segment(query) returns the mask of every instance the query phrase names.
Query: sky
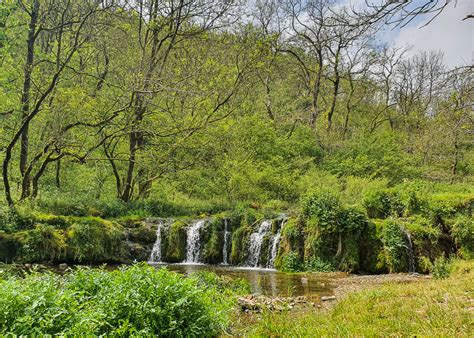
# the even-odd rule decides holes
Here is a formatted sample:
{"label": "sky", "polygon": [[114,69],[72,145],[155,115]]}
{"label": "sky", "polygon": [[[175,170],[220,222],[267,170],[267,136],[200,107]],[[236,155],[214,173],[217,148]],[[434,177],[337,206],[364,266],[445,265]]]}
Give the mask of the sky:
{"label": "sky", "polygon": [[418,51],[440,50],[444,53],[445,61],[449,67],[456,67],[466,65],[470,65],[474,63],[474,19],[461,20],[469,13],[474,13],[474,0],[458,0],[456,6],[452,5],[448,7],[436,18],[429,25],[422,27],[431,17],[427,16],[416,22],[408,26],[395,31],[390,34],[390,38],[392,42],[398,45],[408,45],[412,47],[410,52],[414,53]]}
{"label": "sky", "polygon": [[[451,68],[474,64],[474,19],[461,20],[468,14],[474,13],[474,0],[451,0],[451,4],[436,18],[428,26],[421,27],[433,17],[430,15],[424,15],[419,17],[408,25],[402,28],[387,27],[387,29],[380,34],[379,39],[384,42],[390,45],[407,46],[411,47],[409,54],[414,54],[420,51],[443,51],[446,64]],[[349,3],[356,6],[361,6],[365,5],[365,0],[345,0]],[[414,3],[425,2],[429,0],[415,0]]]}

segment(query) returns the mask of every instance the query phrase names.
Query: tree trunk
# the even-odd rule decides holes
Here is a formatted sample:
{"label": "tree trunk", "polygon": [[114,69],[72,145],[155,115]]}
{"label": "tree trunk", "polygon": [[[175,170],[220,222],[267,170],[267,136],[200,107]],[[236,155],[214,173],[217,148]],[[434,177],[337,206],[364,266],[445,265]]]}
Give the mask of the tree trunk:
{"label": "tree trunk", "polygon": [[312,110],[310,118],[310,122],[309,124],[311,128],[315,128],[316,124],[316,120],[318,115],[318,109],[319,109],[318,105],[320,89],[322,75],[323,67],[322,56],[322,52],[318,52],[318,70],[315,82],[313,89],[313,97]]}
{"label": "tree trunk", "polygon": [[[30,107],[29,103],[30,99],[31,79],[31,75],[33,70],[34,55],[34,51],[36,36],[36,30],[39,8],[39,0],[34,0],[33,7],[31,11],[27,44],[27,52],[26,63],[24,69],[24,76],[23,89],[21,98],[22,114],[22,119],[25,120],[28,116],[30,112]],[[24,198],[30,195],[30,180],[29,173],[27,173],[29,146],[29,123],[26,123],[21,135],[21,140],[20,159],[19,166],[21,174],[23,178],[22,183],[22,192],[21,197]]]}

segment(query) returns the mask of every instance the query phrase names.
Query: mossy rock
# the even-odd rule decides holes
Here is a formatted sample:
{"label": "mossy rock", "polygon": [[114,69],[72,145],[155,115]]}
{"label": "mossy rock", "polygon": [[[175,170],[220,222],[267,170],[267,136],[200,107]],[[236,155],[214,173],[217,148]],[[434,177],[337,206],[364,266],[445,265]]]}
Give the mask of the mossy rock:
{"label": "mossy rock", "polygon": [[252,228],[248,226],[241,226],[233,232],[232,237],[232,246],[230,258],[230,263],[234,265],[240,265],[245,263],[247,258],[247,254],[246,249],[248,246],[248,242],[250,235],[252,232]]}
{"label": "mossy rock", "polygon": [[118,223],[94,217],[88,217],[86,218],[75,218],[76,222],[69,227],[67,231],[67,256],[68,260],[76,262],[124,262],[127,258],[127,249],[125,245],[125,229]]}
{"label": "mossy rock", "polygon": [[144,222],[141,222],[139,226],[129,229],[128,234],[128,238],[130,241],[138,243],[142,245],[153,245],[156,240],[156,230],[155,230],[149,225]]}
{"label": "mossy rock", "polygon": [[185,222],[179,220],[174,222],[167,228],[162,232],[162,250],[163,260],[167,262],[174,263],[182,262],[186,259],[187,225]]}
{"label": "mossy rock", "polygon": [[59,229],[65,229],[72,224],[69,218],[65,216],[60,216],[52,214],[37,213],[36,215],[35,213],[35,221],[39,223],[48,224],[53,226]]}
{"label": "mossy rock", "polygon": [[201,243],[204,243],[202,249],[202,258],[205,263],[214,264],[218,264],[222,262],[223,258],[224,232],[224,220],[220,217],[216,217],[207,222],[205,226],[201,230]]}

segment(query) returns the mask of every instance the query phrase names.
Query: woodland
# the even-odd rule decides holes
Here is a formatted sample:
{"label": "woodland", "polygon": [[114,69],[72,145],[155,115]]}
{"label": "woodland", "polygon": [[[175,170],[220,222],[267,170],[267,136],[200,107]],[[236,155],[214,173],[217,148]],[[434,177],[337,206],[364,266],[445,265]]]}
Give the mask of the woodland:
{"label": "woodland", "polygon": [[[234,305],[221,299],[224,292],[230,298],[248,291],[242,281],[227,281],[206,273],[186,278],[163,269],[156,270],[143,263],[127,267],[134,261],[148,261],[158,242],[159,258],[168,263],[189,262],[190,229],[197,219],[207,221],[198,231],[198,263],[274,268],[284,272],[421,273],[447,278],[456,269],[460,287],[466,289],[467,279],[455,266],[470,266],[474,253],[474,158],[473,135],[474,72],[471,64],[449,67],[439,50],[414,53],[410,47],[381,42],[384,33],[424,17],[426,26],[443,14],[450,1],[368,1],[357,8],[336,0],[259,0],[255,1],[211,0],[4,0],[0,2],[0,192],[0,278],[0,307],[7,315],[0,322],[0,333],[85,334],[185,336],[214,336],[228,331]],[[121,263],[125,266],[112,272],[79,267],[65,277],[52,273],[24,272],[24,266],[36,265]],[[385,334],[472,334],[472,324],[463,313],[458,331],[437,331],[415,328],[411,331],[390,331]],[[281,319],[266,317],[269,323],[244,334],[270,336],[290,334]],[[330,320],[321,335],[368,334],[381,331],[362,331]],[[43,293],[43,311],[32,300]],[[27,323],[25,311],[40,324]],[[468,12],[458,23],[473,20]],[[291,332],[311,336],[317,331]],[[251,242],[260,239],[256,252]],[[140,309],[146,298],[152,302]]]}

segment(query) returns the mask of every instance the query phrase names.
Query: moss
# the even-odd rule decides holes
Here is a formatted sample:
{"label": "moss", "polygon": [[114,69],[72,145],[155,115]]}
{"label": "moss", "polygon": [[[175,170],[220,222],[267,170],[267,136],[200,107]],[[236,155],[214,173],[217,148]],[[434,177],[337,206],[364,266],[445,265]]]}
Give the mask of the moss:
{"label": "moss", "polygon": [[232,239],[232,247],[231,251],[230,260],[231,264],[235,265],[239,265],[245,263],[247,256],[246,250],[248,240],[252,230],[249,226],[242,226],[233,232]]}
{"label": "moss", "polygon": [[70,219],[68,217],[64,216],[60,216],[52,214],[36,213],[34,217],[35,217],[35,222],[39,223],[48,224],[60,229],[66,229],[71,223]]}
{"label": "moss", "polygon": [[121,225],[115,222],[104,220],[100,218],[90,217],[81,219],[77,219],[75,223],[67,230],[67,259],[80,262],[95,262],[122,261],[126,260],[125,231]]}
{"label": "moss", "polygon": [[175,263],[184,261],[186,257],[186,247],[187,235],[186,231],[187,225],[184,221],[174,221],[162,234],[162,252],[164,261]]}
{"label": "moss", "polygon": [[138,243],[144,245],[153,245],[156,239],[156,230],[152,229],[152,227],[144,222],[139,222],[141,223],[137,226],[128,230],[128,238],[130,241]]}

